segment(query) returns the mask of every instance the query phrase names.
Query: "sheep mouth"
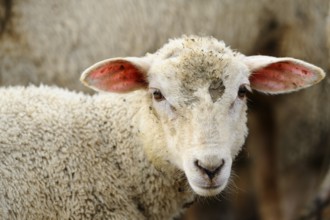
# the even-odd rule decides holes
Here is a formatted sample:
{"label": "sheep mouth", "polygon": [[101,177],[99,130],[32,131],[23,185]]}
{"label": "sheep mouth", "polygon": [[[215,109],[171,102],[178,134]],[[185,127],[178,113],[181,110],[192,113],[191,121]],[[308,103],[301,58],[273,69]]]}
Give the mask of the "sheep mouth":
{"label": "sheep mouth", "polygon": [[200,196],[206,197],[210,197],[218,195],[222,190],[223,190],[224,186],[219,186],[202,186],[203,187],[191,185],[192,188],[194,192]]}
{"label": "sheep mouth", "polygon": [[204,190],[213,190],[221,188],[221,189],[225,188],[226,185],[228,180],[227,178],[221,178],[221,176],[217,176],[219,177],[211,180],[210,179],[204,180],[199,180],[191,181],[191,185],[195,185],[194,186]]}
{"label": "sheep mouth", "polygon": [[211,185],[209,186],[199,186],[199,188],[207,190],[217,189],[221,187],[221,185]]}
{"label": "sheep mouth", "polygon": [[198,184],[190,183],[190,185],[194,192],[200,196],[208,197],[217,195],[218,194],[226,187],[226,183],[220,184]]}

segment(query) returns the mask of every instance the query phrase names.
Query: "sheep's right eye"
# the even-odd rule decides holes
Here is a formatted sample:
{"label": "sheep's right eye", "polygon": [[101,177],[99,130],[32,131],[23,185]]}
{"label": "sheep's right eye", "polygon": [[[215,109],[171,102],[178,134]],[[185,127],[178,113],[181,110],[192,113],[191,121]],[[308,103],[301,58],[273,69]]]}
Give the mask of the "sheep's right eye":
{"label": "sheep's right eye", "polygon": [[155,101],[159,102],[165,99],[165,98],[160,91],[161,90],[154,90],[152,94]]}
{"label": "sheep's right eye", "polygon": [[239,88],[238,92],[238,96],[240,99],[244,99],[246,97],[248,90],[245,85],[241,85]]}

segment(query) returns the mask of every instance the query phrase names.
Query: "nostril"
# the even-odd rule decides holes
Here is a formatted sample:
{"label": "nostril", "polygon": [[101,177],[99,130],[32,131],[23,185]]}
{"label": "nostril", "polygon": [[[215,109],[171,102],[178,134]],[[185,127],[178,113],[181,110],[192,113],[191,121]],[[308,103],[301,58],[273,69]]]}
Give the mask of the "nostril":
{"label": "nostril", "polygon": [[213,179],[220,171],[224,165],[225,163],[224,159],[222,159],[220,163],[221,164],[213,165],[206,165],[202,163],[200,162],[202,161],[196,160],[194,163],[197,168],[204,173],[210,178],[208,179]]}

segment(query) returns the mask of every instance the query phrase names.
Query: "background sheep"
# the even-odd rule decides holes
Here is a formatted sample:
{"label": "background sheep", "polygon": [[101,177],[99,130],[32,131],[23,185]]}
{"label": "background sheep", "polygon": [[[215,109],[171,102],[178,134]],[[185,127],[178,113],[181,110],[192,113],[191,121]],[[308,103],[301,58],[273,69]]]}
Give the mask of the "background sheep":
{"label": "background sheep", "polygon": [[[150,0],[135,1],[131,0],[115,1],[100,0],[97,4],[88,0],[79,1],[79,5],[75,0],[62,0],[53,2],[30,0],[12,0],[7,7],[3,1],[3,8],[7,8],[7,15],[2,22],[4,27],[1,33],[0,50],[5,52],[0,55],[1,73],[1,85],[40,83],[55,84],[74,89],[82,90],[83,88],[77,80],[81,71],[86,68],[86,64],[95,62],[110,56],[141,56],[160,47],[171,37],[179,37],[185,34],[193,34],[204,33],[218,37],[243,52],[250,52],[254,50],[253,46],[262,27],[258,24],[261,19],[261,14],[251,14],[246,9],[246,4],[233,4],[227,1],[208,0],[207,4],[198,0],[182,0],[178,1],[172,0],[157,2]],[[261,8],[265,7],[264,1],[246,1],[255,10],[263,14]],[[252,28],[247,29],[238,24],[234,25],[237,13],[244,17],[245,24]],[[229,31],[223,27],[231,27]]]}
{"label": "background sheep", "polygon": [[[317,64],[326,70],[330,70],[329,55],[329,45],[330,33],[325,31],[330,22],[327,18],[329,7],[329,0],[295,0],[217,1],[213,0],[203,1],[172,0],[157,2],[144,0],[138,1],[100,1],[96,4],[90,1],[58,1],[54,3],[29,0],[2,0],[0,4],[0,65],[0,84],[5,85],[39,83],[56,84],[78,90],[84,89],[76,79],[85,65],[110,56],[140,55],[157,48],[168,38],[190,33],[203,33],[223,39],[235,48],[247,54],[258,53],[279,56],[293,56]],[[313,200],[319,184],[328,166],[329,158],[329,140],[325,134],[329,133],[330,116],[329,102],[329,80],[324,80],[321,84],[310,91],[288,96],[267,98],[260,96],[254,97],[250,115],[252,131],[260,131],[251,135],[248,147],[251,156],[248,160],[253,160],[258,193],[263,219],[269,218],[280,219],[292,219],[294,215],[299,215],[301,207]],[[313,133],[309,132],[310,126],[314,129]]]}
{"label": "background sheep", "polygon": [[[324,72],[316,66],[290,58],[279,58],[263,56],[244,56],[225,47],[224,43],[212,38],[188,37],[171,41],[156,53],[140,58],[118,58],[102,61],[87,69],[82,75],[81,80],[87,85],[97,90],[131,94],[125,95],[98,94],[93,97],[48,87],[17,87],[0,89],[0,124],[1,133],[0,144],[0,219],[45,219],[83,218],[112,219],[168,219],[180,213],[184,204],[193,200],[193,192],[186,187],[188,182],[194,192],[202,196],[213,196],[222,191],[227,184],[231,169],[232,160],[239,152],[247,134],[246,120],[246,93],[250,86],[256,90],[273,94],[294,91],[311,85],[320,81],[324,76]],[[185,177],[179,175],[183,171]]]}

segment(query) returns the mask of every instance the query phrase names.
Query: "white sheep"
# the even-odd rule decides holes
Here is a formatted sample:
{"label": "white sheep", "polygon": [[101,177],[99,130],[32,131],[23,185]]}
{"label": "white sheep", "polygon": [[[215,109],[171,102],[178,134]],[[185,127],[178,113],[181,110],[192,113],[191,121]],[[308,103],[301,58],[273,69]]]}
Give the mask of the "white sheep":
{"label": "white sheep", "polygon": [[[330,43],[329,0],[238,0],[234,1],[230,0],[167,0],[163,1],[143,0],[100,0],[96,2],[88,0],[66,0],[46,1],[30,0],[0,1],[0,85],[25,85],[32,83],[54,84],[76,90],[84,89],[77,79],[79,73],[88,64],[104,58],[111,52],[111,56],[139,56],[162,45],[167,39],[185,34],[195,34],[202,33],[220,38],[234,47],[247,54],[257,53],[280,56],[298,57],[320,66],[326,70],[330,70]],[[330,102],[330,79],[308,91],[293,95],[282,97],[281,101],[270,107],[271,111],[268,115],[277,124],[272,133],[266,134],[259,132],[252,136],[253,142],[261,143],[262,137],[273,137],[258,148],[248,144],[247,148],[255,160],[253,164],[269,170],[251,175],[262,181],[253,190],[258,201],[258,207],[262,219],[295,219],[303,206],[313,200],[325,172],[311,164],[310,161],[324,161],[321,166],[327,166],[329,153],[325,147],[330,145],[328,137],[330,117],[323,117],[330,114],[330,105],[323,104]],[[259,157],[254,153],[253,147],[263,153],[266,148],[270,152],[278,152]],[[259,118],[263,126],[270,127],[263,118]],[[251,98],[256,102],[262,103],[263,100]],[[262,115],[267,114],[264,109],[260,108]],[[280,187],[270,186],[269,181]],[[261,129],[265,132],[272,130]],[[311,134],[310,127],[314,129]],[[256,173],[259,169],[253,169]]]}
{"label": "white sheep", "polygon": [[134,57],[109,59],[98,63],[87,69],[81,76],[83,83],[96,90],[109,92],[91,96],[66,91],[62,89],[40,86],[0,88],[0,219],[169,219],[179,214],[185,205],[192,202],[196,194],[203,196],[215,196],[225,188],[230,177],[232,161],[240,150],[247,134],[246,119],[246,93],[251,88],[265,93],[276,94],[294,91],[318,83],[324,76],[324,72],[319,68],[305,62],[291,58],[279,58],[264,56],[245,56],[231,50],[222,42],[210,37],[191,36],[173,40],[156,52],[140,58]]}

